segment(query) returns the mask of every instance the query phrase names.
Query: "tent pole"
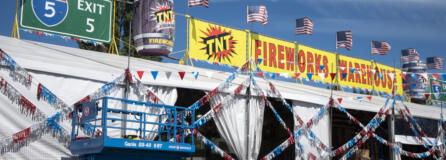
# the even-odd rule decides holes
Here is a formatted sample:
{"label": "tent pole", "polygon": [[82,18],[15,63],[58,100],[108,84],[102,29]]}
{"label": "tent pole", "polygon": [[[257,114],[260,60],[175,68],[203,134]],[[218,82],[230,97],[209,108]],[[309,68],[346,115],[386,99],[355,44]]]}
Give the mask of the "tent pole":
{"label": "tent pole", "polygon": [[[392,111],[388,121],[388,126],[389,130],[388,135],[391,143],[394,144],[395,142],[395,123],[394,108],[392,108]],[[395,160],[395,151],[392,149],[390,149],[389,152],[390,157],[389,160]],[[393,96],[394,101],[395,99],[395,87],[393,87],[392,90]],[[394,68],[395,70],[395,59],[393,62]]]}

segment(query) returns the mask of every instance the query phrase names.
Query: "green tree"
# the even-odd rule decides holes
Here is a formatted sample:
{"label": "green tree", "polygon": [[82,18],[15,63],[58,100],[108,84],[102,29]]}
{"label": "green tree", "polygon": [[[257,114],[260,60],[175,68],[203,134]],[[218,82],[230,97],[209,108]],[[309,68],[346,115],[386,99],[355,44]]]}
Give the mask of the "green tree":
{"label": "green tree", "polygon": [[[127,2],[118,1],[116,10],[115,30],[115,36],[120,55],[127,56],[129,52],[129,48],[128,44],[129,38],[129,24],[132,22],[133,8],[132,4],[126,3]],[[106,44],[100,45],[95,46],[95,45],[82,42],[78,42],[79,48],[88,50],[92,50],[107,53],[110,46],[110,44]],[[140,58],[151,60],[160,61],[163,59],[159,56],[145,56],[137,54],[135,49],[133,45],[133,34],[132,37],[132,42],[130,46],[130,56]],[[120,42],[120,40],[124,42]]]}

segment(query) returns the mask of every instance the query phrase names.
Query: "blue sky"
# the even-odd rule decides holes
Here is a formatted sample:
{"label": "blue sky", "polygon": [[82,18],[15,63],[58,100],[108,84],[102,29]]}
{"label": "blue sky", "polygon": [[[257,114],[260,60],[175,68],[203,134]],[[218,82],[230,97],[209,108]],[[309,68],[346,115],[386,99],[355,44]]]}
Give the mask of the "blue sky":
{"label": "blue sky", "polygon": [[[353,46],[351,51],[340,49],[341,54],[370,60],[370,40],[385,40],[391,44],[392,49],[387,56],[375,56],[376,61],[392,66],[394,60],[399,68],[399,55],[401,49],[414,48],[421,54],[421,58],[424,62],[426,57],[435,56],[446,58],[446,6],[446,1],[442,0],[325,0],[270,0],[266,1],[256,0],[210,0],[210,8],[199,7],[187,8],[187,0],[175,0],[175,9],[177,13],[189,14],[195,17],[241,29],[251,29],[246,22],[246,5],[266,5],[269,15],[268,25],[264,26],[259,23],[254,24],[253,31],[290,41],[294,41],[324,50],[335,51],[335,31],[352,30],[353,36]],[[0,35],[10,36],[14,16],[15,0],[6,0],[1,2],[0,17],[2,21],[0,28]],[[294,19],[308,16],[314,23],[313,36],[294,36]],[[186,19],[181,16],[176,16],[176,38],[174,51],[186,49]],[[73,47],[77,47],[76,43],[70,40],[66,41],[59,38],[40,36],[21,32],[22,39],[26,39]],[[178,63],[168,59],[163,59],[164,62],[173,63]],[[183,57],[182,53],[172,55],[175,57]]]}

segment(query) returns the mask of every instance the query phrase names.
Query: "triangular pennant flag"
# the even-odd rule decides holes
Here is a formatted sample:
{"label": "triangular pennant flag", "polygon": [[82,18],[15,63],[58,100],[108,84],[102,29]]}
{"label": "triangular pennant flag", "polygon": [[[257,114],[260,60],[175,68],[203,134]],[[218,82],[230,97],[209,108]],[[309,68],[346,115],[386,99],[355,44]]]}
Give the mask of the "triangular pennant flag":
{"label": "triangular pennant flag", "polygon": [[379,73],[377,74],[380,79],[383,80],[383,76],[382,73]]}
{"label": "triangular pennant flag", "polygon": [[347,73],[342,73],[342,79],[345,79],[347,75]]}
{"label": "triangular pennant flag", "polygon": [[417,77],[415,73],[411,73],[410,76],[414,79],[412,80],[416,80]]}
{"label": "triangular pennant flag", "polygon": [[345,72],[346,67],[339,67],[343,73],[344,72]]}
{"label": "triangular pennant flag", "polygon": [[257,59],[257,64],[261,64],[263,60],[264,59],[259,59],[261,58]]}
{"label": "triangular pennant flag", "polygon": [[333,81],[336,77],[336,73],[330,73],[331,78]]}
{"label": "triangular pennant flag", "polygon": [[270,79],[275,79],[276,78],[276,74],[275,73],[271,73],[270,77],[272,78]]}
{"label": "triangular pennant flag", "polygon": [[372,97],[373,96],[369,96],[366,98],[370,100],[368,101],[371,101]]}
{"label": "triangular pennant flag", "polygon": [[213,75],[213,72],[207,71],[206,74],[209,80],[210,79],[211,79]]}
{"label": "triangular pennant flag", "polygon": [[439,80],[439,74],[435,73],[433,73],[432,76],[437,80]]}
{"label": "triangular pennant flag", "polygon": [[355,71],[355,68],[351,68],[350,70],[352,75]]}
{"label": "triangular pennant flag", "polygon": [[196,72],[192,72],[194,76],[195,80],[197,80],[199,75],[199,72],[197,70]]}
{"label": "triangular pennant flag", "polygon": [[406,80],[406,74],[405,73],[401,73],[401,76],[403,80]]}
{"label": "triangular pennant flag", "polygon": [[257,75],[261,77],[263,77],[264,73],[262,72],[257,72]]}
{"label": "triangular pennant flag", "polygon": [[406,89],[407,88],[407,84],[405,83],[403,83],[403,89]]}
{"label": "triangular pennant flag", "polygon": [[295,73],[295,78],[298,79],[300,78],[300,73]]}
{"label": "triangular pennant flag", "polygon": [[325,77],[325,73],[318,73],[318,74],[322,81],[323,81]]}
{"label": "triangular pennant flag", "polygon": [[178,72],[181,79],[182,81],[184,77],[186,72]]}
{"label": "triangular pennant flag", "polygon": [[394,80],[395,74],[393,73],[389,73],[389,75],[392,81]]}
{"label": "triangular pennant flag", "polygon": [[137,74],[140,79],[142,79],[142,77],[144,73],[144,71],[137,71]]}
{"label": "triangular pennant flag", "polygon": [[166,70],[165,75],[166,73],[166,78],[169,79],[170,79],[170,78],[172,74],[172,72],[167,72]]}
{"label": "triangular pennant flag", "polygon": [[343,99],[341,98],[337,98],[337,99],[339,103],[340,104],[341,104]]}
{"label": "triangular pennant flag", "polygon": [[307,73],[307,77],[310,81],[312,78],[313,74],[311,73]]}
{"label": "triangular pennant flag", "polygon": [[416,88],[416,84],[412,84],[411,86],[413,90],[414,89]]}
{"label": "triangular pennant flag", "polygon": [[321,72],[323,69],[324,71],[325,65],[320,65]]}
{"label": "triangular pennant flag", "polygon": [[151,71],[152,75],[154,80],[156,80],[158,73],[158,71]]}
{"label": "triangular pennant flag", "polygon": [[426,99],[429,99],[430,95],[431,94],[426,93],[428,94],[425,94]]}

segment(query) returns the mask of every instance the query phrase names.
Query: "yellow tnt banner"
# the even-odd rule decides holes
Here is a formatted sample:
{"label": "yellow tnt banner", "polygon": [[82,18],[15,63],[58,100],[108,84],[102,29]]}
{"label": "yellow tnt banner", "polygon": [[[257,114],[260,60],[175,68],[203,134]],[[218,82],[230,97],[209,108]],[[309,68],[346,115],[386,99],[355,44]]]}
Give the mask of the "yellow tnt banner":
{"label": "yellow tnt banner", "polygon": [[[293,43],[273,38],[265,36],[258,34],[251,34],[250,43],[251,48],[250,53],[250,57],[253,58],[259,68],[263,71],[271,72],[276,73],[289,73],[289,75],[293,76],[295,72],[295,49],[296,45]],[[257,63],[260,62],[260,64]]]}
{"label": "yellow tnt banner", "polygon": [[321,50],[313,48],[304,45],[298,44],[297,60],[298,64],[297,62],[298,73],[300,73],[302,77],[306,77],[309,78],[308,75],[311,74],[312,78],[310,79],[315,80],[322,81],[327,83],[331,83],[332,81],[331,76],[330,78],[330,73],[336,73],[336,54]]}
{"label": "yellow tnt banner", "polygon": [[219,25],[206,22],[195,19],[190,19],[190,25],[188,33],[189,49],[189,54],[190,58],[207,61],[210,62],[221,63],[239,67],[244,64],[247,60],[247,56],[246,52],[247,48],[246,41],[247,43],[247,33],[243,31],[230,28]]}
{"label": "yellow tnt banner", "polygon": [[372,64],[371,61],[364,60],[341,55],[339,55],[339,60],[338,65],[339,71],[339,84],[342,86],[347,86],[365,89],[379,91],[388,93],[392,93],[393,87],[397,87],[395,89],[396,93],[402,95],[402,87],[401,70],[388,66],[377,63]]}

